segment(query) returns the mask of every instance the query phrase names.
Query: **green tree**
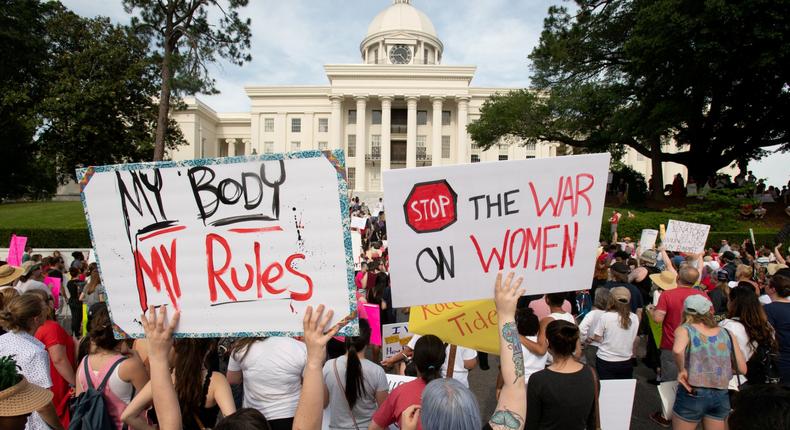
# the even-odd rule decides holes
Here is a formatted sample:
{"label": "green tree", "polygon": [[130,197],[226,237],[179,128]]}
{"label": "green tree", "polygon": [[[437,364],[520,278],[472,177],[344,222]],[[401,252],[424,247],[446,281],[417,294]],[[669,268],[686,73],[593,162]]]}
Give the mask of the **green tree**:
{"label": "green tree", "polygon": [[[528,141],[549,140],[565,143],[583,151],[613,151],[615,155],[627,146],[650,158],[653,164],[653,187],[659,197],[661,188],[661,162],[669,161],[683,164],[698,182],[705,180],[719,169],[737,161],[743,167],[748,160],[764,157],[766,147],[780,145],[781,150],[790,150],[790,20],[790,2],[783,0],[576,0],[576,9],[571,13],[567,7],[550,7],[539,44],[530,55],[533,71],[532,88],[493,98],[483,107],[480,121],[469,126],[469,132],[480,146],[488,148],[505,135],[518,136]],[[667,145],[677,145],[676,151],[670,151]]]}
{"label": "green tree", "polygon": [[[130,27],[111,24],[108,18],[85,19],[59,6],[47,21],[48,47],[48,66],[45,74],[46,94],[36,108],[41,120],[36,139],[42,160],[46,160],[50,170],[56,172],[60,184],[75,179],[75,167],[82,166],[124,163],[148,160],[153,149],[158,107],[156,100],[159,80],[155,65],[151,61],[147,42],[136,36]],[[168,121],[165,143],[170,149],[185,141],[174,121]]]}
{"label": "green tree", "polygon": [[[191,94],[199,92],[211,94],[216,93],[215,83],[208,73],[208,64],[223,58],[238,66],[252,59],[248,51],[250,47],[250,19],[241,19],[238,10],[248,4],[248,0],[123,0],[124,7],[128,13],[139,12],[139,17],[133,17],[132,24],[139,33],[151,37],[156,46],[160,77],[159,107],[153,160],[162,160],[165,154],[165,138],[172,95]],[[209,19],[209,13],[219,16],[215,21]]]}

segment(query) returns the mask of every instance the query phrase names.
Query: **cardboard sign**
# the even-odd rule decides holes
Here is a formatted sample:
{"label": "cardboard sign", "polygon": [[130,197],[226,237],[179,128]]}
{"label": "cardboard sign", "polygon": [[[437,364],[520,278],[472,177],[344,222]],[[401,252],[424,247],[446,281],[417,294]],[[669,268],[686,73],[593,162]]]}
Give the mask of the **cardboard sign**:
{"label": "cardboard sign", "polygon": [[708,235],[710,229],[710,225],[700,224],[674,220],[669,220],[666,230],[666,235],[662,243],[668,250],[696,254],[704,251]]}
{"label": "cardboard sign", "polygon": [[354,270],[361,270],[362,254],[362,241],[360,232],[356,230],[353,230],[350,232],[352,244],[353,260]]}
{"label": "cardboard sign", "polygon": [[363,306],[365,310],[366,314],[365,318],[367,319],[371,328],[371,333],[370,344],[381,346],[382,344],[382,338],[380,314],[380,309],[379,305],[365,303]]}
{"label": "cardboard sign", "polygon": [[366,228],[367,218],[352,216],[351,219],[351,228],[355,228],[360,230],[364,230]]}
{"label": "cardboard sign", "polygon": [[631,427],[631,418],[633,407],[636,383],[636,379],[624,379],[622,380],[600,380],[600,387],[599,404],[601,419],[601,429],[610,430],[629,430]]}
{"label": "cardboard sign", "polygon": [[14,266],[21,266],[24,252],[27,241],[27,237],[19,236],[12,234],[9,244],[8,254],[6,260],[9,265]]}
{"label": "cardboard sign", "polygon": [[394,323],[392,324],[386,324],[382,326],[382,337],[383,341],[382,350],[383,358],[387,359],[401,352],[404,346],[407,345],[413,334],[408,331],[408,323]]}
{"label": "cardboard sign", "polygon": [[396,388],[401,385],[412,381],[416,379],[416,377],[400,375],[388,374],[386,376],[389,388],[388,391],[391,392]]}
{"label": "cardboard sign", "polygon": [[608,153],[500,162],[384,171],[385,206],[390,210],[387,215],[391,277],[393,285],[393,305],[399,307],[490,298],[496,273],[513,271],[524,278],[529,294],[556,292],[578,289],[590,282],[594,267],[604,201],[609,160]]}
{"label": "cardboard sign", "polygon": [[642,229],[641,236],[639,242],[639,246],[642,251],[653,249],[655,246],[659,231],[654,229]]}
{"label": "cardboard sign", "polygon": [[[344,160],[342,151],[310,151],[295,153],[94,167],[77,171],[96,258],[107,293],[113,322],[130,337],[144,336],[139,317],[150,306],[167,305],[182,312],[177,337],[195,337],[301,335],[305,307],[323,304],[334,312],[334,324],[356,310]],[[357,334],[355,319],[340,334]]]}
{"label": "cardboard sign", "polygon": [[54,301],[55,309],[58,309],[59,307],[60,292],[62,284],[62,278],[56,277],[50,277],[48,276],[44,278],[43,283],[49,287]]}
{"label": "cardboard sign", "polygon": [[499,355],[499,339],[497,314],[493,300],[485,300],[428,305],[413,306],[410,311],[409,328],[412,333],[424,335],[431,334],[435,335],[447,343],[493,354]]}

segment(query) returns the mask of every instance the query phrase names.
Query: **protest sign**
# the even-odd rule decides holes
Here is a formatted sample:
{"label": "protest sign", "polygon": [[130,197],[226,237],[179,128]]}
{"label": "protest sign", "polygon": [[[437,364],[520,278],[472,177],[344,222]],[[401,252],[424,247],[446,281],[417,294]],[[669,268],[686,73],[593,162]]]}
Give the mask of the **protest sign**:
{"label": "protest sign", "polygon": [[351,219],[351,228],[355,228],[360,230],[364,230],[366,226],[367,220],[367,218],[352,216]]}
{"label": "protest sign", "polygon": [[401,352],[404,345],[407,345],[413,334],[408,331],[408,323],[394,323],[392,324],[386,324],[382,326],[382,331],[383,347],[382,349],[383,359],[387,359]]}
{"label": "protest sign", "polygon": [[[113,322],[130,337],[143,337],[140,314],[150,306],[167,305],[182,312],[177,337],[195,337],[300,335],[305,308],[322,304],[334,311],[333,324],[356,310],[343,151],[308,151],[296,153],[93,167],[77,171],[95,254],[107,293]],[[358,329],[354,319],[340,334],[355,334]]]}
{"label": "protest sign", "polygon": [[636,383],[636,379],[624,379],[620,380],[600,380],[600,387],[599,403],[600,413],[600,419],[601,429],[606,430],[629,430],[631,427],[631,418],[633,407]]}
{"label": "protest sign", "polygon": [[497,314],[493,300],[485,300],[414,306],[410,309],[409,329],[412,333],[425,335],[432,334],[442,339],[444,342],[494,354],[499,354],[499,339]]}
{"label": "protest sign", "polygon": [[556,292],[586,288],[591,279],[600,230],[609,161],[608,153],[550,158],[384,171],[385,206],[390,209],[387,216],[391,278],[393,285],[393,305],[397,307],[491,298],[494,279],[498,271],[513,271],[524,278],[530,294]]}
{"label": "protest sign", "polygon": [[382,345],[382,337],[380,317],[380,309],[379,305],[365,303],[363,306],[365,310],[366,314],[365,318],[368,320],[371,330],[370,344],[380,346]]}
{"label": "protest sign", "polygon": [[412,381],[416,379],[416,377],[400,375],[388,374],[386,376],[388,384],[388,391],[391,392],[396,388],[401,385]]}
{"label": "protest sign", "polygon": [[710,225],[673,220],[669,220],[666,229],[666,237],[661,241],[667,250],[694,254],[703,252],[704,250],[710,228]]}
{"label": "protest sign", "polygon": [[44,278],[43,283],[49,287],[53,297],[55,309],[59,309],[59,301],[62,279],[58,277],[50,277],[48,276]]}
{"label": "protest sign", "polygon": [[25,247],[27,241],[27,237],[23,236],[18,236],[12,233],[9,245],[8,254],[6,260],[9,265],[16,266],[21,266]]}
{"label": "protest sign", "polygon": [[642,251],[653,249],[655,245],[659,232],[658,230],[652,229],[643,229],[641,235],[639,242],[639,246]]}
{"label": "protest sign", "polygon": [[353,230],[350,232],[352,244],[353,260],[354,270],[361,270],[362,242],[361,235],[359,231]]}

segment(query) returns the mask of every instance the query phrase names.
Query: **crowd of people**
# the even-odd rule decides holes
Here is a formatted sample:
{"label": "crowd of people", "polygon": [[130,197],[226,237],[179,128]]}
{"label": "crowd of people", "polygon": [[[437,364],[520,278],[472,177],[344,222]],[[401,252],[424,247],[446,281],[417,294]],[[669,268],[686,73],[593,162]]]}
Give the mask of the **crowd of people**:
{"label": "crowd of people", "polygon": [[[358,335],[339,340],[334,336],[340,327],[328,327],[332,311],[308,308],[304,318],[304,336],[230,339],[172,339],[180,318],[163,307],[140,316],[147,338],[134,340],[116,340],[99,270],[77,252],[68,267],[59,253],[44,257],[27,248],[21,267],[0,264],[0,426],[3,430],[87,428],[136,429],[320,429],[326,409],[329,429],[385,429],[395,424],[402,429],[600,429],[600,380],[631,379],[640,363],[655,373],[654,384],[678,383],[673,406],[650,416],[658,425],[680,429],[727,429],[790,428],[790,272],[780,244],[758,247],[748,241],[735,245],[722,240],[721,247],[698,254],[673,253],[661,247],[646,249],[626,238],[615,243],[601,242],[591,285],[579,285],[576,291],[540,295],[513,274],[498,274],[492,292],[497,311],[500,352],[498,369],[489,369],[487,355],[462,346],[449,345],[433,334],[414,335],[399,354],[384,358],[380,348],[371,344],[372,326],[362,318]],[[408,321],[408,309],[394,309],[392,302],[385,211],[380,199],[373,211],[354,198],[349,215],[366,219],[356,257],[358,269],[354,280],[359,301],[381,306],[381,324]],[[496,381],[497,406],[491,417],[482,417],[468,374],[479,368]],[[389,392],[387,373],[416,377]],[[55,291],[43,281],[45,277],[60,278],[63,287]]]}

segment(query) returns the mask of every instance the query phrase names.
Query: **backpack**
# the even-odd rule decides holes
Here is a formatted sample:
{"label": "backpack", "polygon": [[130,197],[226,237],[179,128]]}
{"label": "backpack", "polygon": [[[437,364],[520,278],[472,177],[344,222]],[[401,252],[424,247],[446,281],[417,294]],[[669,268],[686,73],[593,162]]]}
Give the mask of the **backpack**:
{"label": "backpack", "polygon": [[87,391],[80,394],[73,402],[74,405],[69,426],[69,430],[116,430],[116,427],[108,412],[103,394],[109,379],[118,365],[126,359],[126,357],[118,359],[110,368],[98,387],[94,387],[88,366],[88,356],[83,360],[84,366],[84,373],[88,387]]}
{"label": "backpack", "polygon": [[777,354],[766,345],[758,345],[753,354],[747,362],[747,370],[746,377],[749,384],[779,384],[781,376],[777,364]]}

